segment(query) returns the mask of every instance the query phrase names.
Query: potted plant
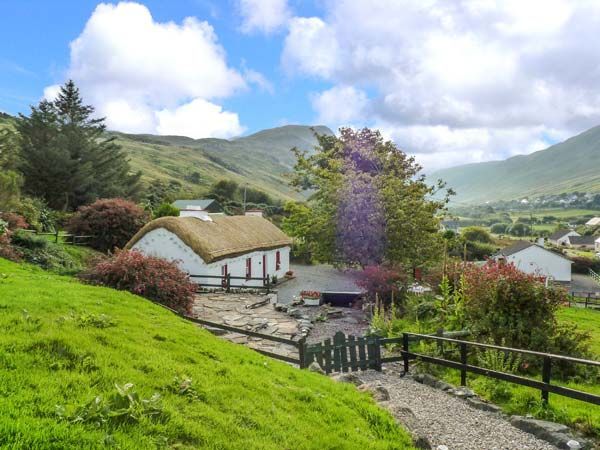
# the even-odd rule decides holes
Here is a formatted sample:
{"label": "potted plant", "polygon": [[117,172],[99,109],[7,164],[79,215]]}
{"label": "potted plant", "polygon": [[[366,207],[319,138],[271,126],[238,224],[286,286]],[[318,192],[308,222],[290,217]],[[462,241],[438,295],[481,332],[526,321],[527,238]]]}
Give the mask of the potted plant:
{"label": "potted plant", "polygon": [[314,291],[305,290],[301,291],[300,296],[306,306],[319,306],[321,301],[321,293],[318,291]]}

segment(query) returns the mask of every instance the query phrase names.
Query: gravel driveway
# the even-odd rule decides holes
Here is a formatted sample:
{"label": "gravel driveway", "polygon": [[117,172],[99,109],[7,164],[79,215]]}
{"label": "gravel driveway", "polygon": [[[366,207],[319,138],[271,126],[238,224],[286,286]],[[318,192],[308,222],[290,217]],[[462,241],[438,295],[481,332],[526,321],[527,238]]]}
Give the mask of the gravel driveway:
{"label": "gravel driveway", "polygon": [[409,377],[400,378],[397,372],[380,373],[373,370],[356,374],[366,383],[379,382],[390,393],[390,401],[384,403],[393,413],[394,409],[409,408],[416,418],[415,428],[423,435],[427,436],[433,448],[443,444],[451,450],[557,450],[554,446],[514,427],[507,421],[496,414],[472,408],[467,402],[434,388],[418,383]]}
{"label": "gravel driveway", "polygon": [[350,272],[339,270],[329,265],[311,265],[291,264],[290,268],[294,273],[295,278],[285,282],[278,287],[278,302],[285,304],[291,303],[293,296],[297,296],[302,290],[331,291],[355,291],[359,290],[354,282],[356,277]]}

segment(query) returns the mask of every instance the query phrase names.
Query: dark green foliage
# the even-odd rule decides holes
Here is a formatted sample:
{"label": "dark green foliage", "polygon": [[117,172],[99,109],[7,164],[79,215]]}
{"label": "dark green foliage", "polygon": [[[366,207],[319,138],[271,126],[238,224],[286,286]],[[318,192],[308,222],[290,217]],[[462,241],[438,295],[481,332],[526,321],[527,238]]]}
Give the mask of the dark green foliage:
{"label": "dark green foliage", "polygon": [[220,201],[233,200],[239,199],[238,195],[239,184],[232,180],[220,180],[213,185],[210,191],[209,196],[216,198]]}
{"label": "dark green foliage", "polygon": [[529,235],[531,232],[531,228],[527,225],[523,223],[516,223],[512,225],[507,229],[508,233],[514,236],[521,237]]}
{"label": "dark green foliage", "polygon": [[590,269],[597,272],[600,272],[600,260],[594,257],[594,259],[582,256],[574,256],[570,258],[573,263],[571,267],[572,268],[572,272],[577,273],[584,274],[588,275]]}
{"label": "dark green foliage", "polygon": [[153,180],[146,189],[143,202],[145,206],[151,210],[159,207],[162,203],[171,203],[176,197],[181,190],[181,183],[173,180],[168,183],[165,183],[159,180]]}
{"label": "dark green foliage", "polygon": [[120,196],[128,197],[135,196],[139,189],[139,179],[142,174],[131,174],[129,164],[120,147],[114,142],[114,138],[105,138],[104,119],[93,118],[93,108],[83,104],[79,91],[72,81],[68,81],[62,88],[55,102],[41,101],[38,106],[32,106],[30,117],[21,115],[17,123],[22,161],[21,168],[24,178],[24,189],[28,194],[45,199],[48,205],[54,209],[71,210],[98,198]]}
{"label": "dark green foliage", "polygon": [[473,227],[468,227],[461,230],[461,234],[464,239],[468,241],[474,241],[482,243],[486,243],[488,244],[493,242],[492,238],[487,230],[481,227],[471,226]]}
{"label": "dark green foliage", "polygon": [[495,224],[491,225],[490,230],[493,233],[498,234],[502,234],[506,233],[508,228],[511,224],[503,223],[493,223]]}
{"label": "dark green foliage", "polygon": [[154,214],[154,218],[156,218],[170,216],[178,217],[180,213],[179,209],[169,203],[163,203],[155,210]]}
{"label": "dark green foliage", "polygon": [[60,273],[70,274],[78,272],[83,269],[82,261],[74,257],[61,245],[53,243],[41,236],[37,236],[29,232],[21,231],[14,234],[11,239],[13,247],[17,250],[24,260],[48,270],[51,270]]}

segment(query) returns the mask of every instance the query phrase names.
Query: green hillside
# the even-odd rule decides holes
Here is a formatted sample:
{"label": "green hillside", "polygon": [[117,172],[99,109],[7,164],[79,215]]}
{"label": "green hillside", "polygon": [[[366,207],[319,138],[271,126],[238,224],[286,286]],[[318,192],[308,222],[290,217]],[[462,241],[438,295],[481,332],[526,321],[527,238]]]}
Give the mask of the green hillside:
{"label": "green hillside", "polygon": [[[132,169],[143,171],[143,181],[161,180],[166,183],[176,181],[182,184],[184,190],[192,194],[207,188],[220,179],[227,178],[262,190],[277,198],[296,199],[300,196],[289,187],[286,176],[292,169],[295,161],[291,149],[295,147],[310,152],[317,142],[313,132],[330,135],[334,133],[329,128],[321,126],[289,125],[261,131],[251,135],[230,140],[210,138],[197,140],[182,136],[163,136],[143,134],[135,135],[109,131],[110,135],[116,136],[131,160]],[[13,118],[0,112],[0,130],[11,125]]]}
{"label": "green hillside", "polygon": [[432,173],[429,178],[433,180],[441,178],[457,191],[456,200],[475,203],[490,201],[519,199],[525,197],[533,197],[545,194],[557,194],[577,191],[584,192],[600,192],[600,127],[595,127],[581,134],[541,151],[526,155],[513,157],[506,160],[465,165],[442,170]]}
{"label": "green hillside", "polygon": [[[351,385],[336,383],[324,376],[297,369],[216,337],[145,299],[123,292],[80,284],[74,279],[51,274],[28,265],[17,265],[0,258],[0,447],[17,449],[112,448],[310,449],[339,448],[410,448],[408,435],[365,394],[359,392]],[[119,388],[126,390],[130,397],[119,394]]]}
{"label": "green hillside", "polygon": [[[192,191],[208,186],[218,179],[229,178],[263,190],[276,197],[297,198],[298,194],[289,188],[286,176],[293,168],[294,158],[290,150],[294,147],[309,151],[316,145],[315,131],[320,134],[333,134],[328,128],[319,126],[313,128],[308,126],[290,125],[261,131],[250,136],[229,140],[211,138],[195,140],[187,137],[177,136],[133,135],[118,133],[113,133],[130,156],[133,168],[142,170],[144,180],[159,179],[167,182],[174,180],[181,182],[185,189]],[[198,184],[192,180],[192,175],[195,171],[200,175]]]}

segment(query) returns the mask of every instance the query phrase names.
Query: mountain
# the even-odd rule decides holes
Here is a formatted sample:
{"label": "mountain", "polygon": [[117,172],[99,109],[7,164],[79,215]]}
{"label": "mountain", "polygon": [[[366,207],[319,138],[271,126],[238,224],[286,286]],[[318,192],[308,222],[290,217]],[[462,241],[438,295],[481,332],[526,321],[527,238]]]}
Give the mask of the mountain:
{"label": "mountain", "polygon": [[528,155],[520,155],[501,161],[469,164],[436,171],[427,177],[431,180],[444,179],[457,193],[453,200],[472,203],[483,203],[487,201],[510,200],[539,196],[545,194],[555,194],[575,192],[600,192],[600,125],[563,142]]}
{"label": "mountain", "polygon": [[288,125],[261,131],[251,135],[230,140],[211,138],[197,139],[181,136],[136,135],[112,132],[128,154],[133,168],[142,170],[144,180],[159,179],[167,182],[175,180],[182,183],[184,189],[192,191],[205,187],[222,178],[232,179],[263,190],[276,197],[291,198],[298,198],[298,194],[289,187],[286,175],[292,171],[295,159],[290,150],[294,147],[310,152],[317,143],[315,133],[330,135],[334,134],[328,127],[320,126]]}
{"label": "mountain", "polygon": [[[301,197],[288,186],[287,174],[292,171],[295,160],[294,156],[290,150],[294,147],[310,152],[317,143],[316,134],[334,135],[332,131],[324,126],[287,125],[280,127],[263,130],[251,135],[228,140],[215,138],[195,139],[183,136],[167,136],[144,134],[129,134],[113,131],[107,133],[114,136],[129,156],[133,170],[142,170],[144,182],[149,182],[156,179],[168,183],[174,181],[181,183],[183,189],[191,194],[205,189],[220,179],[232,179],[241,184],[248,183],[248,186],[260,189],[277,198],[290,199],[299,199]],[[0,130],[11,126],[14,118],[4,113],[0,113]]]}

